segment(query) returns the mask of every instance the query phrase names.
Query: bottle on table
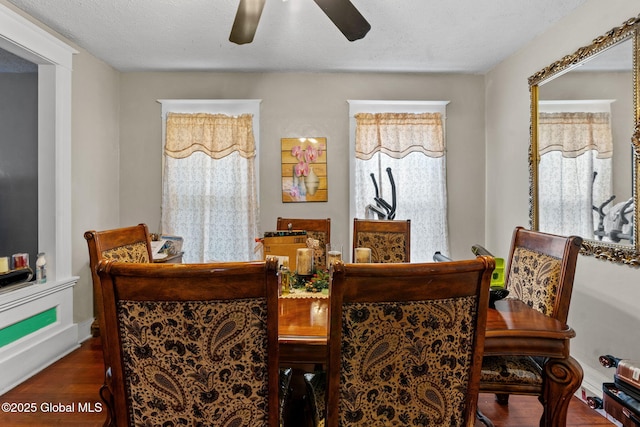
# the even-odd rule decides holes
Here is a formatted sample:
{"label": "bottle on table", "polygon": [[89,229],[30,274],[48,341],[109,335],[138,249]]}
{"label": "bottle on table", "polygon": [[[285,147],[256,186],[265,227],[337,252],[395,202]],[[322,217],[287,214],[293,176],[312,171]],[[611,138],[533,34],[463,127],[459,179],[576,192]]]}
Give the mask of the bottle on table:
{"label": "bottle on table", "polygon": [[290,290],[290,278],[289,263],[285,259],[280,267],[279,275],[280,289],[281,294],[289,294]]}
{"label": "bottle on table", "polygon": [[45,254],[42,252],[37,254],[36,265],[36,283],[42,284],[46,282],[46,261]]}

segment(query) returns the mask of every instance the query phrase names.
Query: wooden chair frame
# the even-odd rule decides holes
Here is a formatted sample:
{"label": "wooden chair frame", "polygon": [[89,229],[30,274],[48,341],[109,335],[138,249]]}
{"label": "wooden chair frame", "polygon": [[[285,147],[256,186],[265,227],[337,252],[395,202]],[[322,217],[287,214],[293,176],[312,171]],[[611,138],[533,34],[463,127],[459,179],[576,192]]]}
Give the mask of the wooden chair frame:
{"label": "wooden chair frame", "polygon": [[342,313],[344,304],[363,302],[396,302],[421,301],[468,296],[477,297],[476,328],[473,334],[473,343],[472,362],[469,368],[469,382],[465,400],[464,427],[474,426],[477,404],[481,362],[483,353],[491,274],[495,266],[495,260],[490,257],[478,257],[478,259],[454,262],[414,264],[403,263],[390,264],[345,264],[338,262],[334,266],[329,316],[330,322],[326,399],[327,405],[327,427],[337,427],[339,420],[340,396],[341,344],[343,330]]}
{"label": "wooden chair frame", "polygon": [[[92,335],[95,337],[99,336],[101,340],[103,351],[103,356],[105,367],[109,366],[110,349],[112,348],[108,342],[108,338],[100,332],[105,330],[102,300],[102,288],[97,271],[97,266],[104,258],[103,254],[108,251],[127,246],[144,242],[147,250],[146,254],[148,262],[152,262],[151,239],[147,225],[141,223],[135,226],[126,227],[101,231],[90,230],[84,233],[84,237],[87,242],[89,254],[89,265],[91,273],[93,286],[94,306],[95,319],[91,326]],[[105,369],[105,382],[101,389],[101,393],[108,393],[106,385],[107,369]],[[111,420],[109,413],[104,425],[111,425]]]}
{"label": "wooden chair frame", "polygon": [[[104,328],[101,301],[102,300],[101,287],[99,283],[99,277],[96,269],[98,264],[103,258],[103,253],[110,250],[128,245],[142,242],[146,242],[147,249],[148,263],[153,261],[151,245],[151,239],[148,227],[144,224],[139,224],[135,226],[99,231],[91,230],[84,233],[84,237],[87,241],[89,253],[89,265],[92,277],[94,298],[94,310],[96,318],[92,327],[92,334],[96,336],[100,335],[100,330]],[[103,347],[108,350],[108,344],[103,341]]]}
{"label": "wooden chair frame", "polygon": [[326,243],[330,243],[331,233],[331,218],[321,219],[311,219],[289,218],[277,217],[277,230],[289,230],[289,224],[291,224],[293,230],[304,230],[309,231],[324,232],[326,236]]}
{"label": "wooden chair frame", "polygon": [[[352,259],[355,260],[355,249],[358,245],[359,240],[358,236],[360,232],[371,232],[390,233],[405,234],[405,246],[404,251],[406,259],[402,262],[410,262],[410,243],[411,237],[410,233],[411,225],[411,220],[371,220],[354,218],[353,225]],[[372,254],[372,262],[382,262],[379,260],[375,259],[375,255]]]}
{"label": "wooden chair frame", "polygon": [[[566,324],[570,305],[577,260],[583,238],[575,236],[562,236],[536,231],[528,230],[523,227],[516,227],[513,234],[506,272],[507,276],[505,284],[506,289],[509,289],[512,279],[510,272],[514,261],[514,254],[517,248],[523,248],[553,257],[561,260],[561,264],[556,297],[552,309],[551,317]],[[480,382],[480,389],[481,393],[495,393],[501,403],[506,403],[510,394],[541,395],[544,388],[526,384],[510,385],[506,384]]]}
{"label": "wooden chair frame", "polygon": [[[262,262],[239,262],[196,264],[140,264],[116,262],[103,260],[99,264],[97,269],[102,286],[103,306],[106,327],[104,331],[114,350],[122,347],[117,307],[120,300],[154,301],[205,301],[228,300],[252,298],[266,298],[267,305],[268,409],[268,422],[264,426],[273,427],[279,426],[279,387],[278,316],[277,261],[274,257]],[[130,425],[130,417],[125,375],[126,362],[121,351],[112,351],[109,362],[107,383],[108,393],[104,393],[105,402],[109,408],[113,425],[123,426]]]}

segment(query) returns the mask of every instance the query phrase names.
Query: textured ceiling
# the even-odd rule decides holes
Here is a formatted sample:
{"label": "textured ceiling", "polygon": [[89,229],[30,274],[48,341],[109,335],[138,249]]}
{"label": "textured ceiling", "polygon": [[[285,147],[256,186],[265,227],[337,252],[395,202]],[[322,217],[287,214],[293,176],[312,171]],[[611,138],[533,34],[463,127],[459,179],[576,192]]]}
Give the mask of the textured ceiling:
{"label": "textured ceiling", "polygon": [[373,27],[364,39],[353,42],[347,40],[312,0],[267,0],[253,44],[237,45],[227,41],[239,0],[10,0],[8,1],[120,71],[165,70],[324,71],[441,72],[483,74],[587,0],[351,0]]}

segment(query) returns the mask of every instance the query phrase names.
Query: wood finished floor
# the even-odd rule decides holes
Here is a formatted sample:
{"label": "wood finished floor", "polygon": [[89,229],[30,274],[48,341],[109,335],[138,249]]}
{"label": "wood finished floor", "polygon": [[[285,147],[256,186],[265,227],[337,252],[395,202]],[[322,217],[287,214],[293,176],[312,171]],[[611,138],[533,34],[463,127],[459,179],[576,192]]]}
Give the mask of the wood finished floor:
{"label": "wood finished floor", "polygon": [[[99,412],[88,412],[98,409],[101,403],[98,393],[103,378],[102,351],[99,339],[91,338],[82,344],[80,348],[20,385],[0,396],[0,403],[3,404],[0,414],[0,426],[9,427],[31,426],[48,427],[64,427],[69,426],[96,427],[101,426],[105,418],[104,408]],[[495,427],[538,427],[541,413],[541,407],[535,397],[523,396],[511,396],[509,406],[502,406],[495,403],[492,395],[481,394],[478,407],[494,422]],[[570,402],[567,427],[608,426],[614,425],[597,412],[591,409],[579,399],[575,398]],[[10,413],[5,410],[6,404],[15,404],[13,409],[22,409],[18,404],[35,404],[36,412]],[[49,404],[63,405],[68,412],[45,412],[57,408]],[[302,426],[303,423],[290,423],[296,427]]]}

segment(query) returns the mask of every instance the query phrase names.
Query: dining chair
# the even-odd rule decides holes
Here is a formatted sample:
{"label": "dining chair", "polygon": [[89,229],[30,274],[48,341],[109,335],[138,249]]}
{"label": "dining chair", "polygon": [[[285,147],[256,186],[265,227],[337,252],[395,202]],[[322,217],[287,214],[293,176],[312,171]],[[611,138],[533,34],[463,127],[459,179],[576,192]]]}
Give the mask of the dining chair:
{"label": "dining chair", "polygon": [[352,259],[355,259],[355,249],[360,247],[371,248],[371,263],[393,263],[410,262],[410,236],[411,220],[371,220],[354,218],[353,225],[353,247]]}
{"label": "dining chair", "polygon": [[314,254],[315,258],[320,266],[326,266],[326,250],[327,244],[330,244],[331,232],[331,218],[315,219],[287,218],[279,217],[277,219],[277,230],[305,230],[307,233],[307,237],[315,239],[319,241],[319,247],[316,254]]}
{"label": "dining chair", "polygon": [[196,264],[136,264],[102,260],[98,267],[102,292],[106,334],[113,349],[109,362],[107,384],[101,394],[111,415],[112,425],[175,425],[262,426],[275,427],[279,425],[279,389],[277,260],[270,257],[267,261]]}
{"label": "dining chair", "polygon": [[[92,277],[95,319],[91,326],[92,337],[100,337],[103,350],[103,356],[105,367],[109,365],[108,361],[112,347],[108,341],[108,337],[100,332],[105,330],[102,306],[102,289],[97,271],[97,266],[101,260],[117,260],[122,262],[139,263],[152,263],[151,237],[146,224],[138,224],[138,225],[100,231],[91,230],[84,233],[84,237],[87,241],[89,254],[89,265]],[[111,421],[109,415],[104,425],[109,425]],[[106,379],[102,388],[106,387]]]}
{"label": "dining chair", "polygon": [[[505,287],[509,292],[508,298],[517,298],[545,315],[566,323],[569,310],[578,254],[583,240],[576,236],[560,236],[542,232],[527,230],[522,227],[516,227],[513,233],[509,257]],[[518,394],[543,396],[543,367],[545,360],[528,356],[486,356],[483,360],[480,383],[480,393],[494,393],[499,403],[507,404],[509,394]]]}
{"label": "dining chair", "polygon": [[[139,225],[100,231],[91,230],[84,233],[84,237],[87,241],[89,254],[89,265],[92,277],[94,298],[94,309],[96,316],[91,328],[92,336],[100,336],[100,331],[103,327],[103,319],[100,301],[102,300],[100,284],[96,269],[99,262],[104,259],[112,259],[124,262],[139,263],[147,263],[152,262],[151,238],[148,228],[144,223]],[[108,344],[103,341],[103,347],[108,350]]]}
{"label": "dining chair", "polygon": [[305,374],[310,400],[315,411],[314,425],[338,426],[421,425],[474,426],[488,306],[490,280],[495,261],[490,256],[470,260],[438,263],[358,264],[335,263],[330,293],[328,358],[327,371]]}

